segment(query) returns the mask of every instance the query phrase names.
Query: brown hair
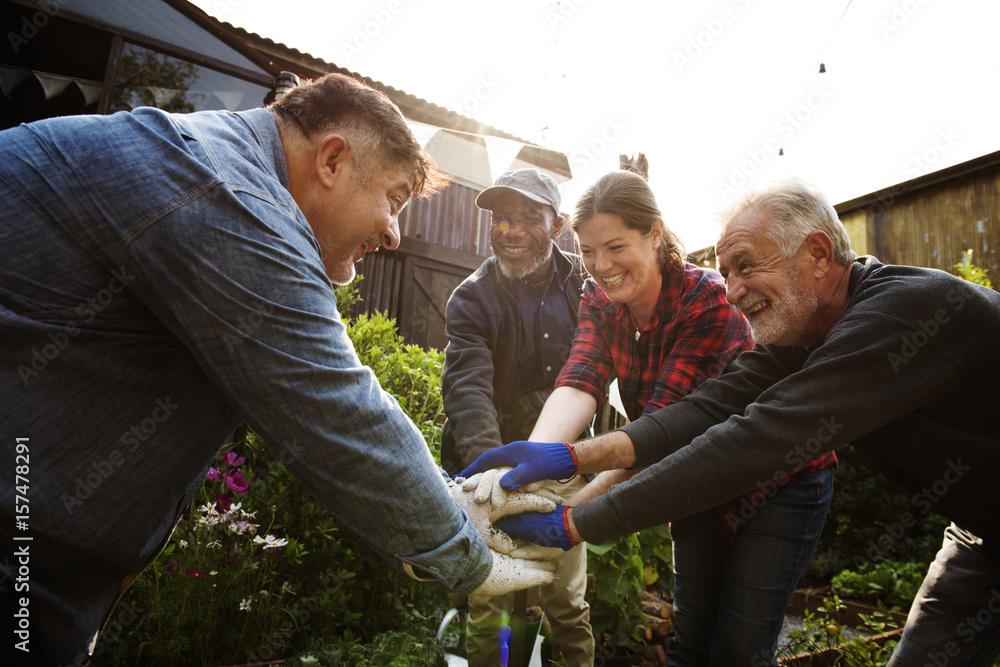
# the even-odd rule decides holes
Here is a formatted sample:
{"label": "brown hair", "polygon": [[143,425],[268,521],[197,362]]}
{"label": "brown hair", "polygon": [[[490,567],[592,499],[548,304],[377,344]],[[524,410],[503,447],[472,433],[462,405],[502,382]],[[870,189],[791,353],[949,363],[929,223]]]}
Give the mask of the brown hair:
{"label": "brown hair", "polygon": [[[630,171],[618,170],[604,175],[586,189],[577,201],[571,223],[573,229],[598,214],[613,214],[619,216],[628,228],[639,231],[644,236],[650,234],[654,222],[663,219],[652,191],[645,179],[639,175]],[[685,255],[680,239],[664,223],[662,240],[658,251],[658,257],[661,271],[665,274],[683,262]]]}
{"label": "brown hair", "polygon": [[297,86],[267,108],[280,119],[294,123],[309,139],[321,133],[334,130],[344,135],[355,149],[355,157],[361,178],[369,182],[375,176],[377,168],[389,165],[409,165],[412,169],[414,186],[411,195],[415,197],[428,196],[447,184],[447,177],[439,171],[413,135],[400,110],[385,94],[352,77],[335,73],[331,73]]}

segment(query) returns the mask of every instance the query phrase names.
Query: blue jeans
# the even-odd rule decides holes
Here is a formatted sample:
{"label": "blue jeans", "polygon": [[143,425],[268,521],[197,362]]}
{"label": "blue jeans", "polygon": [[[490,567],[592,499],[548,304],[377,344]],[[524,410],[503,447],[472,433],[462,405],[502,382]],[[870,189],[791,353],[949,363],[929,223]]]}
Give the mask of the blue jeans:
{"label": "blue jeans", "polygon": [[985,545],[974,535],[953,524],[945,530],[943,545],[932,564],[910,611],[901,640],[889,662],[889,667],[991,667],[1000,655],[1000,549],[995,545]]}
{"label": "blue jeans", "polygon": [[677,619],[668,657],[670,667],[760,667],[777,665],[774,655],[785,613],[796,586],[813,552],[822,530],[832,497],[832,468],[828,468],[800,477],[762,504],[740,529],[732,545],[725,544],[716,536],[707,512],[687,518],[673,525],[675,579],[674,602]]}

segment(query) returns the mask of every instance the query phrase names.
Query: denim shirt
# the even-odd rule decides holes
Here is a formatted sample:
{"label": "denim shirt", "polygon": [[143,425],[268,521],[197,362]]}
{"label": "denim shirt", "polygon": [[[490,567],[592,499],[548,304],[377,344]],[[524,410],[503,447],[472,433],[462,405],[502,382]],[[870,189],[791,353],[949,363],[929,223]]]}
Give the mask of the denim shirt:
{"label": "denim shirt", "polygon": [[[220,446],[243,420],[257,430],[315,497],[394,565],[467,595],[488,577],[493,558],[472,523],[449,497],[443,476],[416,427],[358,359],[339,316],[316,239],[289,192],[284,154],[273,118],[267,110],[171,115],[152,108],[129,113],[50,119],[0,132],[0,433],[9,453],[18,437],[31,447],[25,494],[15,490],[15,457],[11,452],[0,462],[0,556],[14,571],[15,494],[27,496],[31,520],[19,536],[31,538],[30,592],[35,645],[48,641],[67,651],[93,635],[122,586],[155,557]],[[0,585],[0,597],[10,596],[12,580]]]}

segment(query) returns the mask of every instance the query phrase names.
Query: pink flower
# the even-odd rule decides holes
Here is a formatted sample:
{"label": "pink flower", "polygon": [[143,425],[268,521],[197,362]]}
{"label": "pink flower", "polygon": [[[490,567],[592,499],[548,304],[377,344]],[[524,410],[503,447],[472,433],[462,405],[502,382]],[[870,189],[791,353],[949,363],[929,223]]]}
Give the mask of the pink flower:
{"label": "pink flower", "polygon": [[243,457],[238,456],[235,452],[230,451],[226,453],[225,461],[227,465],[232,466],[238,466],[242,465],[245,461]]}
{"label": "pink flower", "polygon": [[171,560],[164,566],[165,574],[170,575],[174,575],[179,572],[179,568],[176,561]]}
{"label": "pink flower", "polygon": [[217,498],[216,510],[220,513],[228,512],[232,504],[230,498],[225,494],[219,494]]}
{"label": "pink flower", "polygon": [[225,481],[228,488],[237,493],[243,495],[247,495],[248,484],[243,475],[237,470],[233,470],[226,474]]}
{"label": "pink flower", "polygon": [[213,467],[210,467],[206,474],[206,479],[213,482],[219,480],[221,475],[220,471]]}
{"label": "pink flower", "polygon": [[185,572],[190,576],[200,578],[206,577],[205,573],[201,571],[186,569]]}

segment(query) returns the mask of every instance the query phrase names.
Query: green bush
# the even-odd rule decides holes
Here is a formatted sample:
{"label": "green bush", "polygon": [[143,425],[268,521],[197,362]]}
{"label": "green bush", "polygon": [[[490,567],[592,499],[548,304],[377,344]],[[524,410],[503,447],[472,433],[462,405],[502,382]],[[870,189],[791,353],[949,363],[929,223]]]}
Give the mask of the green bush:
{"label": "green bush", "polygon": [[883,561],[920,563],[929,564],[941,546],[944,528],[949,524],[947,520],[928,509],[929,503],[914,503],[912,497],[882,475],[865,457],[849,445],[836,450],[840,464],[835,472],[832,504],[814,556],[803,578],[806,583],[828,583],[832,576],[845,569],[859,570]]}
{"label": "green bush", "polygon": [[960,262],[953,267],[961,278],[974,283],[982,285],[988,288],[992,288],[992,283],[988,276],[988,271],[972,263],[973,250],[969,249],[963,252]]}
{"label": "green bush", "polygon": [[369,644],[355,644],[343,643],[303,654],[285,662],[286,667],[447,667],[447,661],[440,643],[433,639],[419,640],[405,633],[388,632],[380,635]]}
{"label": "green bush", "polygon": [[646,618],[641,609],[641,593],[644,586],[658,586],[663,590],[670,590],[672,583],[672,543],[667,525],[661,525],[632,534],[619,537],[600,545],[587,544],[588,554],[588,573],[593,575],[587,597],[591,607],[591,622],[595,635],[609,633],[619,638],[631,634],[634,627],[645,622]]}
{"label": "green bush", "polygon": [[861,614],[863,636],[846,639],[845,631],[847,627],[839,622],[840,614],[846,607],[835,594],[818,607],[818,616],[806,610],[802,627],[791,631],[788,638],[779,646],[775,657],[780,661],[805,653],[824,654],[814,662],[826,666],[861,667],[880,667],[886,665],[898,643],[898,639],[889,639],[881,642],[867,641],[866,637],[890,633],[899,627],[892,616],[899,608],[888,607],[882,602],[877,603],[878,609],[869,615]]}
{"label": "green bush", "polygon": [[843,570],[831,580],[831,591],[842,597],[874,603],[881,602],[908,608],[912,602],[924,578],[929,563],[906,563],[882,562],[870,567],[864,567],[861,571]]}

